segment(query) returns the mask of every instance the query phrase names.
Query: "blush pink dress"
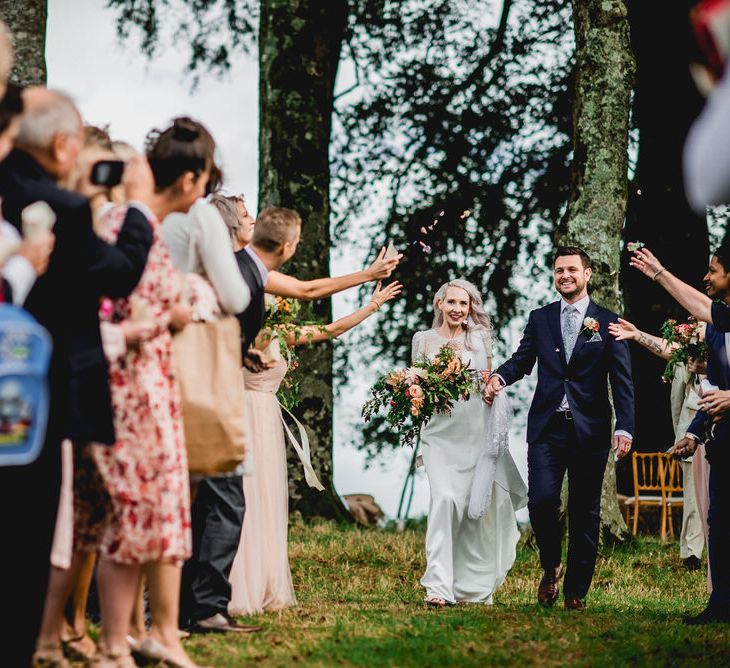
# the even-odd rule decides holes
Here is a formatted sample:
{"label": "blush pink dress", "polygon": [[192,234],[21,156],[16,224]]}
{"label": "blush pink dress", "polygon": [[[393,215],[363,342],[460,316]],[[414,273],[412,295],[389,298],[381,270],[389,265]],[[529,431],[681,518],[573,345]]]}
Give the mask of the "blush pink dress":
{"label": "blush pink dress", "polygon": [[243,478],[246,507],[240,545],[230,575],[232,594],[229,610],[231,614],[244,615],[296,605],[288,558],[288,503],[287,458],[281,411],[275,394],[286,373],[287,367],[285,360],[279,359],[273,367],[257,374],[243,370],[246,389],[245,404],[250,446],[248,463],[254,473]]}

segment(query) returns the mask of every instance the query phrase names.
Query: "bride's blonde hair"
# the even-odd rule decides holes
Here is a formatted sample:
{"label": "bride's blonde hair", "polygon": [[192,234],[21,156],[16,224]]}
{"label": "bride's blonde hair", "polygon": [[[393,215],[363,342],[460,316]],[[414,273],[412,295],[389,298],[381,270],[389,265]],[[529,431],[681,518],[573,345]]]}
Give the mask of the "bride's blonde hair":
{"label": "bride's blonde hair", "polygon": [[481,330],[490,350],[492,338],[492,323],[484,307],[482,298],[476,286],[470,282],[463,279],[455,279],[442,285],[436,293],[433,300],[434,316],[432,328],[437,329],[444,323],[444,316],[437,303],[445,299],[448,288],[453,287],[462,289],[469,295],[470,303],[469,313],[465,325],[462,325],[466,331],[465,340],[465,346],[471,350],[470,333],[474,330]]}

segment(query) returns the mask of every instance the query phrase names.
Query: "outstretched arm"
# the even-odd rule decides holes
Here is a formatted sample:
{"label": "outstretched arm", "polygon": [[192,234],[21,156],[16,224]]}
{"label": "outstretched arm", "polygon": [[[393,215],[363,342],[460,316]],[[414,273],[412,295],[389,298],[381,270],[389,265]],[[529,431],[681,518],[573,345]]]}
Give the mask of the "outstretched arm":
{"label": "outstretched arm", "polygon": [[385,259],[385,247],[380,252],[377,259],[365,270],[338,277],[329,277],[305,281],[274,271],[270,272],[265,287],[266,293],[303,300],[313,300],[323,298],[352,287],[374,280],[381,280],[390,276],[402,257],[402,253],[391,259]]}
{"label": "outstretched arm", "polygon": [[351,314],[343,317],[321,328],[316,326],[306,326],[301,329],[299,336],[295,341],[293,333],[287,340],[288,345],[305,345],[311,342],[316,342],[336,338],[360,324],[369,317],[378,311],[383,304],[399,295],[404,287],[398,282],[394,282],[383,288],[379,281],[369,303]]}
{"label": "outstretched arm", "polygon": [[609,323],[608,327],[610,334],[614,337],[616,341],[632,340],[641,345],[654,354],[666,360],[669,360],[673,351],[678,348],[678,344],[669,342],[661,337],[654,336],[640,330],[632,323],[626,320],[619,318],[617,323]]}
{"label": "outstretched arm", "polygon": [[490,406],[494,398],[505,386],[512,384],[531,372],[537,357],[537,352],[534,332],[533,311],[530,315],[517,351],[493,373],[483,391],[483,397]]}
{"label": "outstretched arm", "polygon": [[669,272],[649,250],[644,247],[634,252],[630,261],[631,265],[659,284],[682,306],[693,316],[699,320],[709,323],[713,322],[711,310],[712,302],[708,296],[682,281]]}

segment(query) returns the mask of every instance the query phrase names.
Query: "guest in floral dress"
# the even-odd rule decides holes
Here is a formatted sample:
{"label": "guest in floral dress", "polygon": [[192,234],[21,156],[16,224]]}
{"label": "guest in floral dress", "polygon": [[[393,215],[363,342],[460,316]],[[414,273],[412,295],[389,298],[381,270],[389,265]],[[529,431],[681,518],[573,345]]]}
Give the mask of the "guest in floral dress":
{"label": "guest in floral dress", "polygon": [[[127,634],[142,568],[149,586],[152,627],[138,649],[149,658],[184,668],[195,668],[180,643],[177,627],[181,566],[191,553],[190,497],[186,453],[178,387],[171,368],[172,331],[184,327],[190,319],[191,306],[180,303],[183,276],[176,271],[160,234],[161,220],[172,211],[186,211],[205,192],[213,166],[214,141],[204,127],[188,118],[176,119],[168,129],[150,136],[147,154],[157,187],[152,203],[153,243],[142,279],[129,298],[113,301],[109,321],[122,327],[128,351],[110,364],[110,379],[117,442],[111,447],[92,445],[77,450],[75,468],[75,548],[79,553],[99,550],[98,582],[102,622],[101,650],[97,665],[130,668],[135,665],[129,653]],[[99,221],[99,233],[106,241],[114,242],[121,227],[125,206],[107,211]]]}

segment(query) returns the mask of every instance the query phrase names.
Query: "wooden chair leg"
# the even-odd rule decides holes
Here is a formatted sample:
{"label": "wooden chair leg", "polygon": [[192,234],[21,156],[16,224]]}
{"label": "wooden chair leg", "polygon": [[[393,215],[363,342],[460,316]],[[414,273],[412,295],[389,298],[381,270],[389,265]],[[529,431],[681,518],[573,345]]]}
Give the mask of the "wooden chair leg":
{"label": "wooden chair leg", "polygon": [[667,529],[666,525],[667,521],[667,504],[662,504],[661,524],[661,528],[660,533],[662,542],[666,544],[666,537]]}
{"label": "wooden chair leg", "polygon": [[638,524],[638,517],[639,509],[638,498],[634,505],[633,525],[632,530],[633,536],[637,536]]}

